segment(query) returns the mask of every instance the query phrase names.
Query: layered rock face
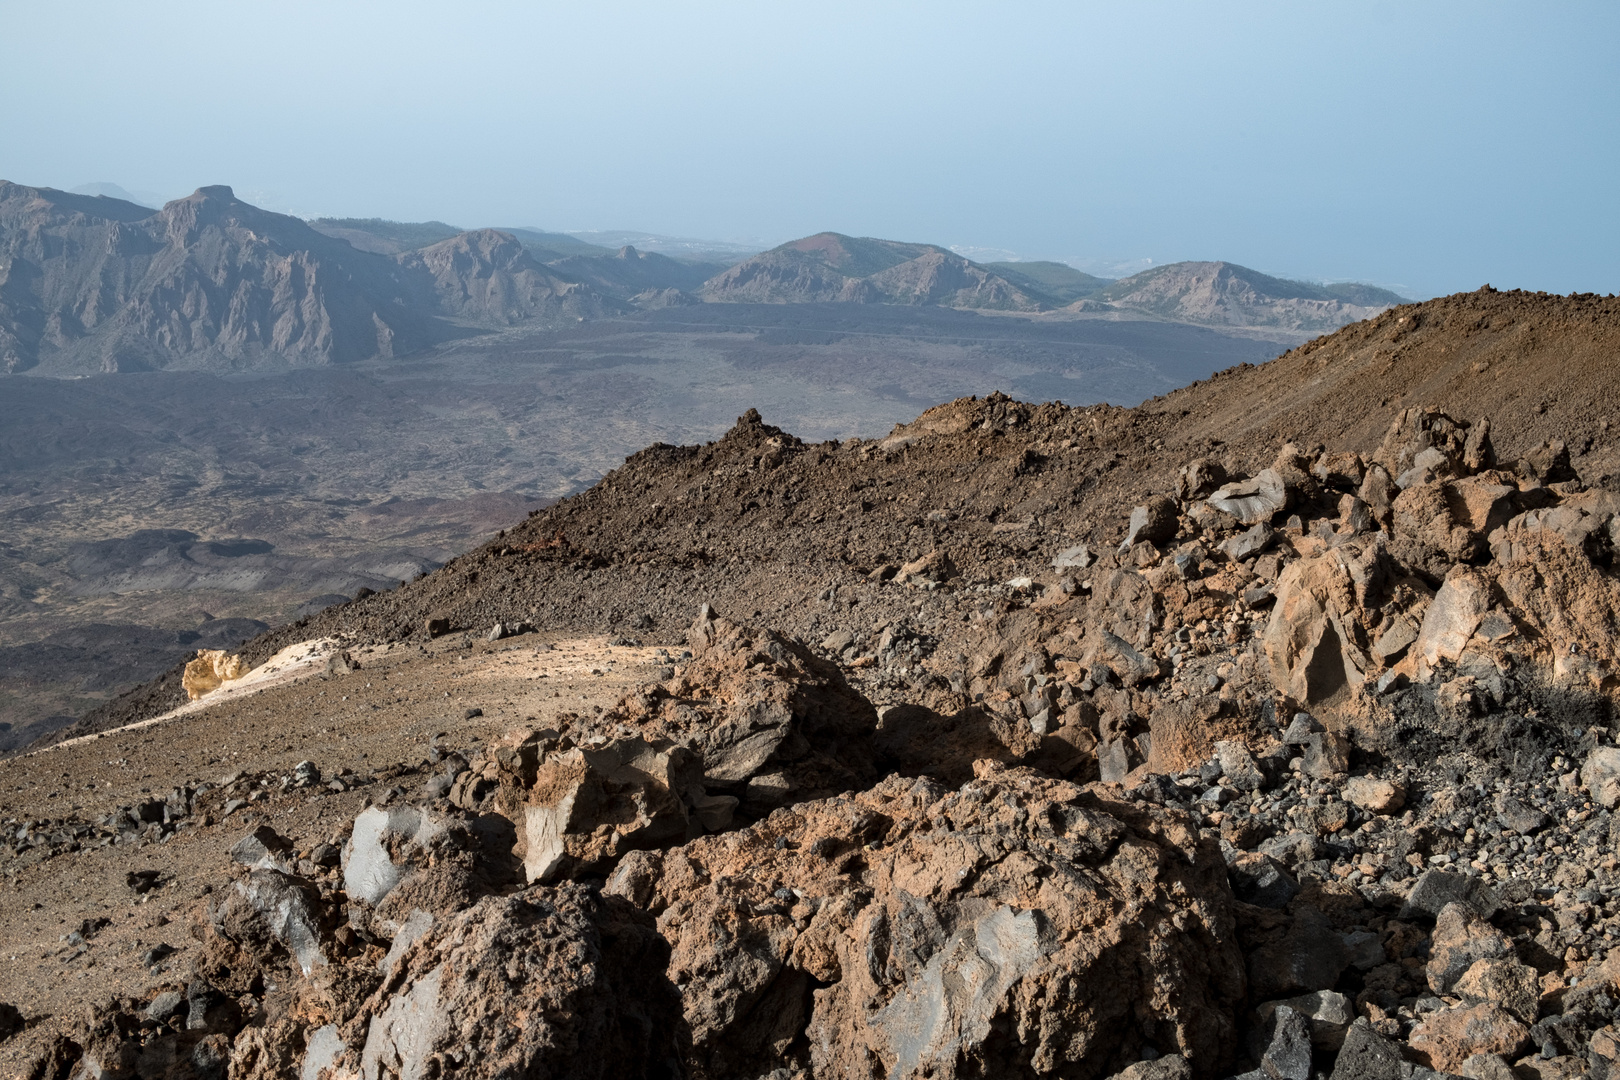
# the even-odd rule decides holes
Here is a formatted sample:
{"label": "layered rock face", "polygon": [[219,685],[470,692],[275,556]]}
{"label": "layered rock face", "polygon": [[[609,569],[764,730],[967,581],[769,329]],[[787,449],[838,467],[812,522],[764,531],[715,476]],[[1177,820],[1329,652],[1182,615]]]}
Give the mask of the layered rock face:
{"label": "layered rock face", "polygon": [[541,266],[511,234],[489,228],[463,233],[427,247],[397,255],[397,261],[418,286],[424,309],[441,311],[481,324],[511,324],[538,317],[578,319],[599,316],[614,309],[614,305],[588,287],[561,279]]}
{"label": "layered rock face", "polygon": [[492,327],[532,318],[575,319],[602,311],[606,302],[586,286],[570,285],[543,270],[509,234],[486,230],[462,235],[396,258],[360,250],[308,227],[302,220],[253,207],[224,186],[205,187],[156,211],[117,200],[0,183],[0,369],[58,374],[182,367],[224,371],[267,365],[308,366],[405,355],[445,340],[454,333],[443,316]]}

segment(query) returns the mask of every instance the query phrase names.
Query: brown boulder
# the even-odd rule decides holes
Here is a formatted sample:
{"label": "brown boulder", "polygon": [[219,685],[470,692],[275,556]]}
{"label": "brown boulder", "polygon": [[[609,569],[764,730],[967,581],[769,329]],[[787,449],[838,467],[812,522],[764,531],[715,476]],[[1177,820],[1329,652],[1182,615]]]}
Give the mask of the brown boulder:
{"label": "brown boulder", "polygon": [[628,697],[598,721],[582,721],[579,735],[594,734],[626,723],[654,746],[683,745],[699,755],[704,786],[712,793],[733,794],[743,799],[743,812],[754,812],[746,790],[752,777],[785,769],[793,779],[798,797],[812,798],[865,785],[872,779],[870,738],[878,720],[872,704],[848,686],[837,666],[816,656],[802,644],[774,632],[738,624],[714,615],[706,606],[687,634],[694,657],[671,682]]}
{"label": "brown boulder", "polygon": [[1376,542],[1367,542],[1364,549],[1355,542],[1290,564],[1278,581],[1276,603],[1261,641],[1275,688],[1306,705],[1336,704],[1365,681],[1366,673],[1372,666],[1359,597],[1365,593],[1357,577],[1365,578],[1383,552]]}
{"label": "brown boulder", "polygon": [[1491,463],[1488,420],[1475,425],[1453,419],[1431,405],[1404,409],[1392,422],[1373,460],[1387,469],[1390,475],[1402,478],[1401,488],[1410,486],[1409,476],[1443,477],[1460,475]]}
{"label": "brown boulder", "polygon": [[1131,512],[1126,536],[1120,548],[1121,553],[1128,552],[1136,543],[1145,542],[1160,545],[1175,537],[1178,527],[1178,515],[1175,501],[1164,496],[1156,496],[1145,504],[1137,506]]}
{"label": "brown boulder", "polygon": [[715,616],[706,605],[687,635],[695,656],[682,672],[665,684],[647,685],[601,716],[562,715],[559,727],[515,737],[474,762],[450,793],[454,802],[470,809],[495,810],[510,818],[519,831],[517,846],[529,882],[550,882],[581,874],[606,874],[627,851],[678,845],[695,836],[748,822],[790,799],[815,798],[869,784],[876,774],[876,709],[847,685],[839,669],[791,639]]}
{"label": "brown boulder", "polygon": [[709,796],[704,792],[700,759],[692,751],[678,745],[663,753],[639,737],[592,748],[575,747],[548,755],[540,764],[524,811],[525,873],[529,882],[550,882],[580,873],[604,873],[628,850],[684,843],[692,829],[717,831],[729,827],[738,799],[730,796]]}
{"label": "brown boulder", "polygon": [[1231,1059],[1234,1006],[1243,996],[1243,965],[1233,935],[1228,885],[1221,855],[1185,815],[1127,801],[1106,785],[1085,788],[984,762],[976,779],[953,791],[930,781],[893,777],[862,794],[795,805],[745,830],[699,839],[678,850],[634,853],[621,862],[606,889],[648,907],[673,947],[669,977],[681,989],[693,1042],[692,1070],[699,1077],[751,1075],[776,1067],[825,1075],[956,1076],[1067,1072],[1104,1076],[1136,1061],[1144,1044],[1209,1064]]}
{"label": "brown boulder", "polygon": [[1461,655],[1491,605],[1492,591],[1491,578],[1481,570],[1460,569],[1449,575],[1427,608],[1412,653],[1416,663],[1416,676],[1421,681],[1427,681],[1441,662],[1455,662]]}
{"label": "brown boulder", "polygon": [[1459,479],[1416,484],[1406,488],[1395,500],[1392,508],[1393,552],[1402,561],[1433,578],[1443,578],[1454,564],[1486,562],[1490,556],[1488,537],[1507,524],[1518,507],[1519,489],[1497,473]]}
{"label": "brown boulder", "polygon": [[1389,814],[1397,812],[1404,806],[1406,793],[1402,786],[1389,780],[1370,776],[1352,778],[1345,782],[1342,793],[1346,801],[1368,812],[1380,814]]}

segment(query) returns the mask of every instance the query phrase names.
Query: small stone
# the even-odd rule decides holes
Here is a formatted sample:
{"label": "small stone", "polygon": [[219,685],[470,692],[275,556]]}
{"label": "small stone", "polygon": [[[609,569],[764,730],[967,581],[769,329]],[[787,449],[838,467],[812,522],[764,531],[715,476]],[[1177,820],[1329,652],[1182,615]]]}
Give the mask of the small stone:
{"label": "small stone", "polygon": [[1343,1045],[1336,1059],[1330,1080],[1406,1080],[1412,1067],[1406,1062],[1397,1045],[1376,1032],[1365,1017],[1355,1020],[1348,1029]]}
{"label": "small stone", "polygon": [[1454,993],[1470,1000],[1488,1002],[1506,1010],[1528,1024],[1535,1024],[1539,1014],[1540,990],[1535,971],[1512,956],[1477,960],[1454,984]]}
{"label": "small stone", "polygon": [[230,854],[233,861],[248,868],[265,868],[276,869],[286,872],[290,869],[289,857],[293,847],[292,843],[268,825],[261,825],[242,838],[231,848]]}
{"label": "small stone", "polygon": [[1109,1080],[1191,1080],[1193,1073],[1190,1061],[1180,1055],[1168,1055],[1163,1057],[1138,1062],[1113,1075]]}
{"label": "small stone", "polygon": [[1303,772],[1315,779],[1327,779],[1347,772],[1349,767],[1348,746],[1343,738],[1334,732],[1313,732],[1305,741]]}
{"label": "small stone", "polygon": [[822,642],[822,648],[833,654],[840,654],[854,643],[854,634],[848,630],[840,630],[829,634]]}
{"label": "small stone", "polygon": [[1281,740],[1288,745],[1303,746],[1307,743],[1311,735],[1324,730],[1321,726],[1310,714],[1296,711]]}
{"label": "small stone", "polygon": [[1215,492],[1205,501],[1214,509],[1234,516],[1245,526],[1269,522],[1276,513],[1286,508],[1289,501],[1289,495],[1284,479],[1276,470],[1267,468],[1250,480],[1226,484]]}
{"label": "small stone", "polygon": [[167,1020],[182,1008],[186,1000],[185,995],[178,991],[167,991],[156,996],[147,1006],[144,1012],[147,1017],[162,1022]]}
{"label": "small stone", "polygon": [[1086,544],[1082,543],[1070,547],[1058,552],[1052,561],[1052,567],[1060,569],[1084,569],[1088,567],[1095,561]]}
{"label": "small stone", "polygon": [[1516,1075],[1510,1065],[1499,1055],[1492,1053],[1473,1054],[1463,1064],[1459,1075],[1470,1080],[1517,1080]]}
{"label": "small stone", "polygon": [[143,967],[150,968],[158,964],[171,955],[178,951],[176,948],[165,943],[161,943],[144,951],[140,957],[140,961]]}
{"label": "small stone", "polygon": [[1581,770],[1581,782],[1593,799],[1607,809],[1614,809],[1620,802],[1620,748],[1610,747],[1598,747],[1589,754]]}
{"label": "small stone", "polygon": [[1130,770],[1127,745],[1124,739],[1116,739],[1103,743],[1097,752],[1097,756],[1101,780],[1106,783],[1121,783]]}
{"label": "small stone", "polygon": [[1418,915],[1437,917],[1446,905],[1456,902],[1466,902],[1483,918],[1488,918],[1496,912],[1500,903],[1494,891],[1477,877],[1444,870],[1433,869],[1425,872],[1415,885],[1405,901],[1401,913],[1401,918],[1411,918]]}
{"label": "small stone", "polygon": [[1350,958],[1350,965],[1359,971],[1367,972],[1386,963],[1388,958],[1380,935],[1371,931],[1359,930],[1341,935]]}
{"label": "small stone", "polygon": [[464,710],[464,719],[469,720],[483,716],[484,714],[482,709],[478,707],[470,707]]}
{"label": "small stone", "polygon": [[1274,542],[1276,534],[1269,525],[1262,522],[1255,525],[1244,532],[1230,537],[1219,545],[1218,550],[1234,562],[1240,562],[1250,557],[1259,555]]}
{"label": "small stone", "polygon": [[1305,1018],[1309,1023],[1312,1045],[1336,1052],[1343,1043],[1346,1031],[1355,1018],[1354,1004],[1348,996],[1334,991],[1319,991],[1313,993],[1260,1004],[1255,1011],[1263,1025],[1268,1024],[1274,1014],[1282,1007],[1287,1007]]}
{"label": "small stone", "polygon": [[1261,907],[1282,910],[1298,893],[1300,887],[1279,861],[1268,855],[1257,853],[1244,853],[1228,866],[1228,872],[1234,894],[1239,900]]}
{"label": "small stone", "polygon": [[1216,754],[1222,769],[1222,774],[1232,786],[1241,791],[1255,791],[1264,786],[1265,777],[1245,745],[1240,742],[1222,740],[1215,744]]}
{"label": "small stone", "polygon": [[318,785],[321,780],[321,770],[311,761],[306,760],[298,763],[293,768],[292,775],[294,786],[300,788],[312,787]]}
{"label": "small stone", "polygon": [[1343,798],[1350,803],[1368,812],[1380,814],[1389,814],[1399,811],[1405,804],[1405,792],[1402,787],[1388,780],[1372,777],[1353,777],[1344,784],[1342,791]]}
{"label": "small stone", "polygon": [[1305,1017],[1286,1004],[1275,1008],[1273,1033],[1269,1044],[1261,1057],[1261,1070],[1273,1080],[1311,1080],[1312,1047],[1310,1025]]}
{"label": "small stone", "polygon": [[1529,835],[1539,831],[1550,824],[1550,819],[1546,813],[1514,797],[1509,796],[1499,799],[1496,804],[1498,820],[1507,828],[1524,835]]}
{"label": "small stone", "polygon": [[1174,501],[1164,496],[1159,496],[1132,510],[1125,539],[1120,548],[1121,553],[1129,552],[1136,543],[1145,542],[1157,545],[1174,538],[1178,527],[1177,509]]}
{"label": "small stone", "polygon": [[159,886],[160,871],[154,870],[128,871],[125,878],[127,887],[138,894],[145,894]]}

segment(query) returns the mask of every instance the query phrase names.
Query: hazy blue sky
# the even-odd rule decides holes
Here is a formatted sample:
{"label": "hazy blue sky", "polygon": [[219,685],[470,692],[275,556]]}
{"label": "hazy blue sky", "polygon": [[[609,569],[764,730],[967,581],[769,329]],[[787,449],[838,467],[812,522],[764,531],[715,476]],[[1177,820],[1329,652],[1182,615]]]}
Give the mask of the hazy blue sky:
{"label": "hazy blue sky", "polygon": [[685,235],[777,241],[823,229],[1086,260],[1222,258],[1285,275],[1377,281],[1420,296],[1492,284],[1562,291],[1620,291],[1620,5],[1610,3],[839,3],[381,3],[0,1],[0,177],[62,188],[99,180],[173,197],[210,182],[290,212],[576,229],[635,228]]}

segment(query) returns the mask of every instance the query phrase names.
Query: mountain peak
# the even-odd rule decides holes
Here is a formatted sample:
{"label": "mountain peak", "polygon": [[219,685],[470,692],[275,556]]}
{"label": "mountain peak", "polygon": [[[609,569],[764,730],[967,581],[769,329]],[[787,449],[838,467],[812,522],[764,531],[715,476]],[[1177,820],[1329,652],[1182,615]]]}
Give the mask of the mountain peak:
{"label": "mountain peak", "polygon": [[848,236],[829,231],[794,240],[738,264],[705,284],[704,291],[709,300],[781,303],[826,302],[891,303],[981,309],[1039,311],[1040,303],[1003,278],[937,245]]}

